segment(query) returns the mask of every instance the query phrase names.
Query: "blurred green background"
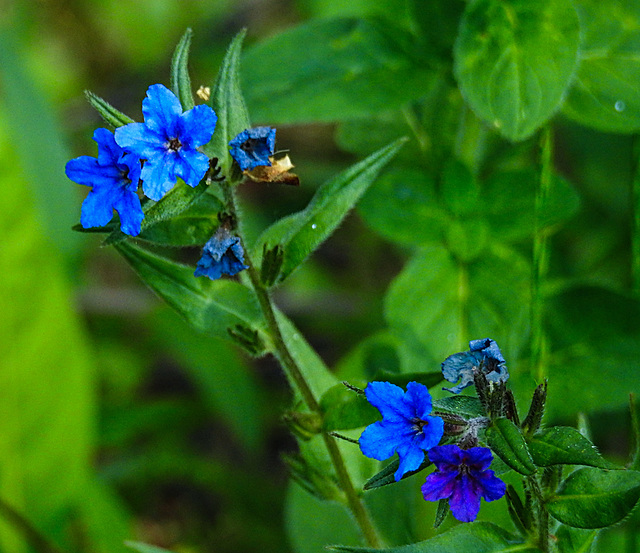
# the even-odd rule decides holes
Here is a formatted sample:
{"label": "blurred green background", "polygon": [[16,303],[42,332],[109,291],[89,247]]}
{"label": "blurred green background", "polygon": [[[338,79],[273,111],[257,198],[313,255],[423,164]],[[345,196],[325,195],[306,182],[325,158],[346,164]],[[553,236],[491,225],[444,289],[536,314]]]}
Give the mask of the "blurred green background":
{"label": "blurred green background", "polygon": [[[65,551],[124,552],[123,539],[134,539],[181,551],[290,551],[314,551],[296,527],[296,514],[289,516],[289,535],[284,522],[287,475],[280,454],[295,452],[296,444],[279,418],[290,402],[287,386],[274,360],[251,360],[228,343],[197,335],[150,293],[112,249],[100,248],[100,238],[71,232],[87,190],[65,179],[64,164],[73,157],[96,154],[90,134],[102,123],[83,98],[83,89],[91,90],[139,121],[140,104],[149,83],[167,83],[172,50],[187,26],[195,31],[190,64],[193,85],[211,85],[229,40],[243,27],[248,27],[247,47],[309,18],[343,15],[399,17],[392,1],[272,0],[233,1],[221,0],[51,0],[14,2],[3,0],[0,4],[0,230],[0,513],[10,517],[9,507],[25,516],[43,536]],[[340,365],[347,374],[355,355],[383,358],[386,350],[377,343],[344,358],[362,339],[385,327],[383,296],[410,256],[411,248],[371,231],[354,213],[323,248],[277,292],[276,302],[291,316],[330,366]],[[581,208],[553,238],[552,275],[623,294],[630,291],[632,137],[586,130],[561,118],[556,123],[556,164],[580,194]],[[244,191],[251,234],[282,215],[303,207],[321,181],[358,158],[360,143],[350,149],[345,130],[337,142],[334,123],[278,126],[278,146],[290,150],[302,188],[247,186]],[[630,448],[625,394],[615,404],[598,406],[597,398],[588,401],[595,442],[611,457],[622,461]],[[591,317],[559,307],[566,329],[580,319],[594,344],[622,315],[633,318],[638,313],[621,299],[598,292],[583,301],[605,306]],[[353,539],[348,530],[330,527],[331,514],[319,515],[318,506],[297,495],[287,505],[322,521],[315,534],[320,543]],[[31,550],[22,533],[0,516],[0,551],[21,553]],[[250,113],[269,113],[259,93],[247,93]],[[556,421],[575,425],[577,418],[558,403],[552,410]],[[578,393],[580,373],[566,374],[562,393]],[[638,336],[630,335],[626,359],[633,356]],[[414,524],[427,532],[431,521],[426,517]],[[600,319],[609,304],[609,319]]]}

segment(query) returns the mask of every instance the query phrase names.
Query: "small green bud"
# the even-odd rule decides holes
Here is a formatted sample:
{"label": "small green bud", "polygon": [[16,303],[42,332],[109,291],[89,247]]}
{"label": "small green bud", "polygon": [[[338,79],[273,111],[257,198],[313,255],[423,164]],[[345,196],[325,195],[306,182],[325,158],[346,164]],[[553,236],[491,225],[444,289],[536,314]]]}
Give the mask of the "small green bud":
{"label": "small green bud", "polygon": [[321,415],[317,413],[291,411],[284,414],[283,419],[294,435],[303,440],[308,441],[316,435],[321,433],[323,428],[323,419]]}
{"label": "small green bud", "polygon": [[538,386],[534,392],[529,411],[522,424],[523,433],[527,436],[531,436],[539,429],[544,413],[547,394],[547,379],[543,383]]}
{"label": "small green bud", "polygon": [[231,338],[253,356],[259,356],[263,354],[265,350],[265,345],[257,329],[253,329],[237,323],[233,328],[227,328],[227,331]]}
{"label": "small green bud", "polygon": [[284,258],[284,250],[280,245],[276,245],[275,247],[268,249],[266,243],[263,247],[263,254],[260,274],[262,283],[267,287],[273,286],[279,277]]}

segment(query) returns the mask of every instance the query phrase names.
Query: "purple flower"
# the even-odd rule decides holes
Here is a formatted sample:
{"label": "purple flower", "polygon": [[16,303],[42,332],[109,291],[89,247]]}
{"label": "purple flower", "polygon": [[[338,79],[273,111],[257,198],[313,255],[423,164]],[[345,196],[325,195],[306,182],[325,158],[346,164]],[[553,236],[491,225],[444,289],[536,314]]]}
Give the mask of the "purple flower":
{"label": "purple flower", "polygon": [[481,370],[489,381],[496,383],[506,382],[509,376],[505,360],[496,342],[489,338],[485,339],[473,340],[469,342],[470,351],[453,354],[442,363],[442,370],[444,378],[448,381],[454,383],[461,379],[460,384],[452,388],[443,388],[454,393],[459,393],[465,388],[474,383],[474,371]]}
{"label": "purple flower", "polygon": [[432,402],[430,394],[426,386],[415,382],[408,383],[406,393],[399,387],[387,382],[370,382],[365,389],[367,400],[380,411],[384,419],[368,426],[361,435],[359,443],[362,452],[365,456],[380,460],[385,460],[397,452],[400,459],[400,465],[394,476],[396,481],[400,480],[405,473],[418,469],[424,460],[426,451],[437,445],[443,434],[444,424],[442,418],[431,416]]}
{"label": "purple flower", "polygon": [[177,177],[181,178],[189,185],[195,188],[204,176],[209,166],[209,160],[205,154],[198,152],[196,148],[209,142],[216,126],[217,116],[209,106],[199,105],[183,113],[181,103],[174,94],[160,83],[149,87],[142,106],[145,123],[131,123],[115,130],[115,141],[122,147],[145,160],[141,176],[145,195],[156,202],[175,185]]}
{"label": "purple flower", "polygon": [[215,234],[204,246],[202,257],[198,262],[194,276],[206,276],[212,280],[217,280],[224,274],[232,276],[249,267],[244,264],[244,254],[239,237],[232,236],[225,227],[219,227]]}
{"label": "purple flower", "polygon": [[426,481],[421,488],[425,501],[436,501],[442,499],[448,499],[450,508],[454,517],[463,522],[471,522],[477,517],[480,507],[481,496],[487,501],[493,501],[501,498],[505,494],[506,486],[504,482],[495,476],[493,471],[488,469],[493,458],[491,451],[487,448],[475,447],[465,450],[460,449],[457,445],[445,445],[432,448],[428,454],[430,459],[435,465],[438,470],[428,475]]}
{"label": "purple flower", "polygon": [[272,164],[269,158],[274,153],[276,129],[264,126],[245,130],[239,134],[229,142],[231,149],[230,153],[233,158],[238,164],[241,170],[251,170],[258,166],[271,166]]}
{"label": "purple flower", "polygon": [[98,143],[98,157],[82,156],[69,161],[66,165],[65,171],[68,178],[78,183],[92,187],[81,208],[81,223],[84,228],[105,226],[113,218],[113,208],[120,215],[121,231],[134,237],[140,233],[142,221],[144,217],[137,191],[141,170],[140,159],[134,155],[126,152],[116,144],[113,134],[107,129],[99,128],[94,131],[93,139]]}

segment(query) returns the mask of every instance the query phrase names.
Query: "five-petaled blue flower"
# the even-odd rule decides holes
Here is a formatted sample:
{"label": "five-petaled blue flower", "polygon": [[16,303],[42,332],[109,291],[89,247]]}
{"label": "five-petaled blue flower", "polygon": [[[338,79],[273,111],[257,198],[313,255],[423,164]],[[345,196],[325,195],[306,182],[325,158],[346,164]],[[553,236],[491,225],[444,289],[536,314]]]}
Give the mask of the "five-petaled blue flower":
{"label": "five-petaled blue flower", "polygon": [[206,276],[212,280],[218,279],[224,274],[232,276],[249,267],[244,264],[244,252],[240,242],[240,238],[231,235],[225,227],[221,226],[210,240],[204,246],[202,256],[198,262],[194,276]]}
{"label": "five-petaled blue flower", "polygon": [[446,358],[442,365],[443,376],[448,381],[454,383],[461,379],[460,384],[452,388],[443,388],[454,393],[459,393],[465,388],[474,383],[474,371],[481,370],[489,381],[496,383],[506,382],[509,376],[505,360],[496,342],[489,338],[485,339],[473,340],[469,342],[470,351],[457,353]]}
{"label": "five-petaled blue flower", "polygon": [[66,165],[65,171],[69,179],[92,188],[82,205],[81,212],[81,223],[84,228],[104,226],[112,219],[114,209],[119,213],[121,224],[121,231],[134,237],[140,233],[142,221],[144,217],[137,191],[141,170],[140,159],[133,154],[125,152],[114,140],[114,135],[107,129],[99,128],[94,131],[93,139],[98,143],[98,157],[82,156],[69,161]]}
{"label": "five-petaled blue flower", "polygon": [[488,469],[493,458],[491,451],[487,448],[475,447],[466,450],[460,449],[456,444],[433,447],[427,454],[438,470],[428,475],[426,480],[421,489],[426,501],[436,501],[442,499],[448,499],[450,508],[454,517],[463,522],[472,522],[477,516],[480,508],[481,496],[487,501],[494,501],[504,496],[506,489],[505,483],[494,475],[493,471]]}
{"label": "five-petaled blue flower", "polygon": [[229,142],[231,155],[238,164],[241,170],[251,170],[258,166],[271,166],[272,164],[269,158],[274,153],[276,129],[264,126],[245,130],[239,134]]}
{"label": "five-petaled blue flower", "polygon": [[365,456],[380,460],[385,460],[397,452],[400,459],[400,465],[394,476],[396,481],[400,480],[405,473],[418,469],[424,460],[426,451],[438,444],[443,434],[444,424],[441,418],[429,415],[432,409],[432,402],[430,394],[426,386],[415,382],[408,383],[406,393],[399,387],[387,382],[370,382],[365,389],[367,400],[381,412],[384,420],[373,423],[365,429],[359,440],[361,450]]}
{"label": "five-petaled blue flower", "polygon": [[189,185],[195,188],[204,176],[209,166],[209,159],[196,148],[209,142],[216,126],[217,116],[209,106],[199,105],[183,113],[181,103],[174,94],[160,83],[148,87],[147,96],[141,104],[145,123],[131,123],[115,130],[116,143],[144,160],[141,177],[145,195],[156,202],[175,185],[177,177],[181,178]]}

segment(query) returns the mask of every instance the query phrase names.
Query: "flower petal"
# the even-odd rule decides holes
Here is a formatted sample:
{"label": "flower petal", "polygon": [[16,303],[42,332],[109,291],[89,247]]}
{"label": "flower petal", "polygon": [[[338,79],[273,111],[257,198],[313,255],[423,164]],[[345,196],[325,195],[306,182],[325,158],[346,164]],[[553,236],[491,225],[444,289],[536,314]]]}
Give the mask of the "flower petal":
{"label": "flower petal", "polygon": [[165,137],[150,129],[143,123],[131,123],[115,129],[115,139],[117,144],[121,147],[133,153],[138,157],[144,159],[151,159],[159,155],[163,155],[167,150],[167,141]]}
{"label": "flower petal", "polygon": [[369,383],[365,389],[366,398],[371,404],[379,410],[384,419],[391,421],[408,421],[413,415],[413,409],[403,401],[404,391],[399,387],[388,382],[375,381]]}
{"label": "flower petal", "polygon": [[142,210],[140,200],[136,193],[123,189],[120,197],[113,205],[114,209],[118,212],[120,219],[122,232],[131,236],[136,236],[140,233],[142,220],[144,219],[144,214]]}
{"label": "flower petal", "polygon": [[425,451],[418,446],[415,436],[413,442],[409,439],[405,439],[398,445],[397,450],[400,460],[400,464],[398,469],[394,475],[396,481],[399,481],[406,472],[417,470],[425,459]]}
{"label": "flower petal", "polygon": [[161,84],[150,85],[147,91],[147,96],[142,103],[142,110],[146,126],[153,131],[167,138],[176,138],[178,135],[178,120],[183,111],[179,99],[167,88]]}
{"label": "flower petal", "polygon": [[428,416],[422,419],[423,422],[422,431],[416,435],[417,442],[417,446],[426,451],[438,445],[444,433],[444,422],[442,418],[433,416]]}
{"label": "flower petal", "polygon": [[379,460],[385,460],[392,456],[405,439],[411,439],[403,434],[404,426],[393,421],[383,420],[369,425],[363,432],[359,440],[360,449],[365,456]]}
{"label": "flower petal", "polygon": [[100,227],[109,223],[113,216],[113,205],[116,198],[113,196],[117,194],[117,191],[107,189],[100,191],[93,189],[84,200],[81,207],[81,225],[85,228]]}
{"label": "flower petal", "polygon": [[462,522],[471,522],[476,519],[480,508],[480,500],[481,498],[480,489],[475,480],[467,475],[461,475],[457,481],[452,494],[449,500],[449,504],[452,513],[455,518]]}
{"label": "flower petal", "polygon": [[409,382],[407,385],[407,390],[404,396],[403,401],[409,405],[413,412],[413,415],[417,418],[423,420],[431,413],[432,407],[432,399],[427,387],[425,385],[414,382]]}
{"label": "flower petal", "polygon": [[206,105],[198,105],[182,114],[178,122],[178,137],[185,148],[192,149],[205,144],[210,141],[216,126],[217,117],[213,109]]}
{"label": "flower petal", "polygon": [[466,465],[473,471],[479,472],[488,469],[493,459],[493,455],[490,449],[485,447],[473,447],[463,451],[463,459]]}
{"label": "flower petal", "polygon": [[495,476],[493,470],[486,470],[475,476],[482,490],[482,496],[487,501],[493,501],[502,498],[506,492],[506,484],[500,479]]}
{"label": "flower petal", "polygon": [[141,176],[143,183],[143,190],[145,195],[154,201],[158,201],[175,185],[176,179],[174,168],[175,163],[174,156],[169,154],[162,157],[157,157],[146,161],[142,169]]}
{"label": "flower petal", "polygon": [[101,173],[102,169],[96,158],[89,156],[81,156],[79,157],[68,161],[65,167],[65,173],[69,179],[79,184],[90,186],[94,186],[94,182],[97,178],[101,178]]}
{"label": "flower petal", "polygon": [[454,492],[458,475],[458,471],[450,471],[446,472],[436,471],[427,476],[425,483],[422,485],[421,489],[424,499],[428,501],[435,501],[451,497]]}
{"label": "flower petal", "polygon": [[428,454],[430,459],[438,469],[443,471],[452,470],[458,472],[458,468],[462,461],[461,454],[462,450],[457,445],[449,444],[450,445],[437,446],[430,449]]}
{"label": "flower petal", "polygon": [[98,145],[98,163],[101,165],[115,165],[122,154],[122,150],[115,141],[113,133],[109,130],[105,128],[98,128],[94,131],[93,138]]}
{"label": "flower petal", "polygon": [[209,167],[209,159],[206,155],[195,150],[188,150],[182,147],[178,152],[179,159],[176,160],[175,171],[176,175],[183,179],[189,186],[193,187],[197,186],[204,176]]}

